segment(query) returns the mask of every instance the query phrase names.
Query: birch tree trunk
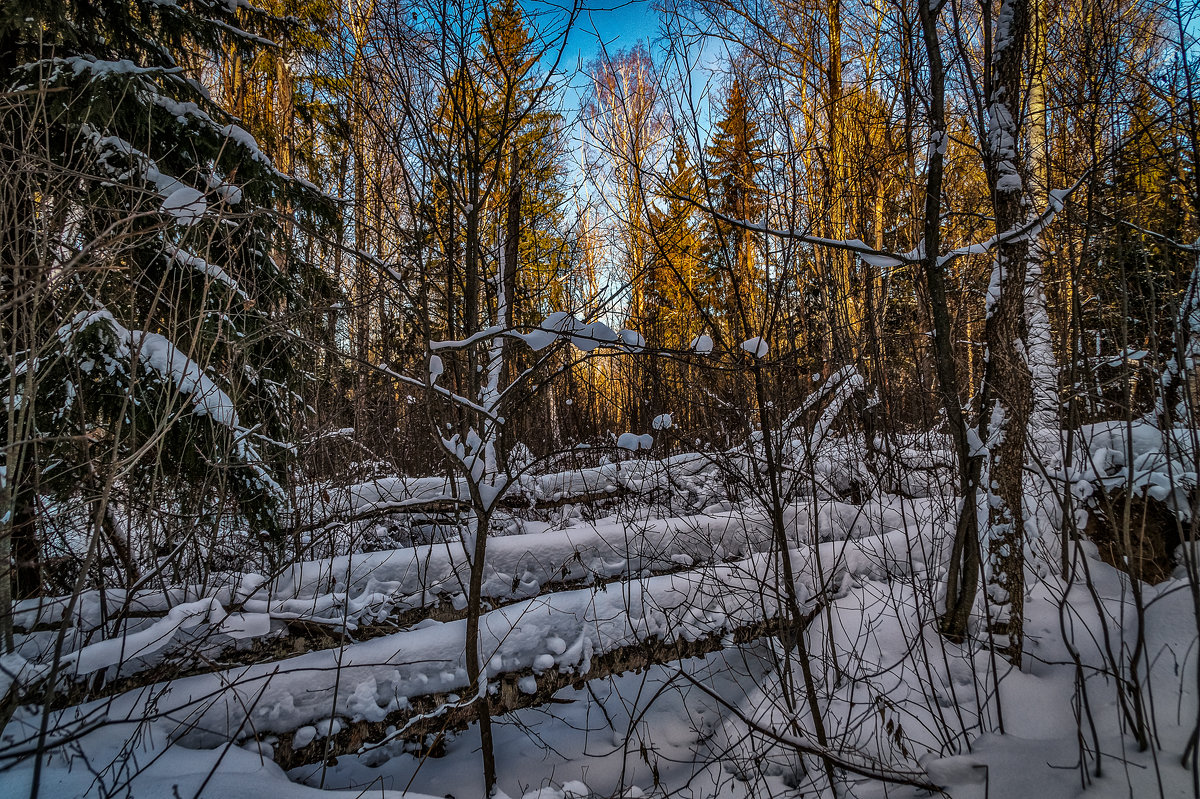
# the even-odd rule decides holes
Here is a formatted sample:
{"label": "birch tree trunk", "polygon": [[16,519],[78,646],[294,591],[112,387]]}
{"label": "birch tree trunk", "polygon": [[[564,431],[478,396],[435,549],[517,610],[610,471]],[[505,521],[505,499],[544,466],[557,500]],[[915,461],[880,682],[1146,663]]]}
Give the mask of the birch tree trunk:
{"label": "birch tree trunk", "polygon": [[[1044,289],[1043,277],[1047,254],[1036,237],[1030,241],[1025,289],[1024,321],[1026,332],[1026,349],[1033,389],[1032,428],[1038,430],[1053,430],[1059,427],[1058,398],[1058,367],[1053,348],[1053,338]],[[1035,209],[1044,208],[1049,200],[1049,158],[1047,134],[1048,124],[1046,97],[1046,61],[1048,57],[1046,24],[1047,16],[1046,0],[1034,0],[1032,9],[1030,61],[1031,71],[1028,102],[1029,120],[1029,195],[1033,200]],[[1038,448],[1037,456],[1045,461],[1052,453]]]}

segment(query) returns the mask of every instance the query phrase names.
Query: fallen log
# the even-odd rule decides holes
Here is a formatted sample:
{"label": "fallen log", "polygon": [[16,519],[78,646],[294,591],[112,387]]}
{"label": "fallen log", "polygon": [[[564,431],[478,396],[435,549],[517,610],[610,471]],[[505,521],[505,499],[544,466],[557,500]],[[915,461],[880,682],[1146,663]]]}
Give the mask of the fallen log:
{"label": "fallen log", "polygon": [[[49,714],[46,718],[52,732],[44,747],[37,736],[11,742],[14,758],[31,748],[53,748],[90,729],[144,719],[162,720],[171,730],[171,739],[199,749],[254,738],[272,747],[270,755],[287,766],[324,758],[327,753],[352,752],[390,735],[420,737],[470,723],[479,711],[459,698],[469,687],[463,660],[464,621],[432,623],[382,638],[262,664],[171,680]],[[638,578],[605,588],[567,591],[537,597],[486,613],[479,628],[488,676],[495,686],[495,713],[548,701],[556,690],[607,675],[707,654],[735,644],[773,635],[789,638],[776,621],[781,611],[776,556],[764,553],[734,563],[670,575]],[[866,539],[830,542],[789,552],[807,619],[812,619],[848,574],[867,579],[886,579],[919,568],[911,552],[934,552],[934,530],[923,530],[921,542],[901,530]],[[313,730],[335,725],[332,738],[311,749]],[[294,745],[297,733],[307,731],[303,746]]]}
{"label": "fallen log", "polygon": [[1156,584],[1170,577],[1175,566],[1174,555],[1183,538],[1181,532],[1190,530],[1190,520],[1184,519],[1165,501],[1140,491],[1130,495],[1123,486],[1094,496],[1084,533],[1096,546],[1103,561],[1147,583]]}
{"label": "fallen log", "polygon": [[[547,671],[537,675],[531,668],[505,674],[489,683],[491,716],[498,716],[518,710],[550,703],[557,692],[565,688],[579,688],[591,681],[707,655],[735,645],[742,645],[768,637],[780,637],[782,624],[777,617],[694,640],[675,639],[667,641],[655,639],[619,648],[594,657],[586,674],[573,671]],[[332,736],[313,740],[301,747],[294,747],[295,732],[260,736],[271,745],[273,760],[285,770],[364,751],[392,740],[422,741],[428,737],[466,729],[478,720],[478,702],[456,700],[456,694],[443,693],[421,697],[408,708],[391,714],[379,721],[358,720],[346,723]],[[801,619],[801,629],[805,629],[819,614],[820,607],[808,611]],[[533,677],[538,687],[532,693],[521,689],[522,681]]]}

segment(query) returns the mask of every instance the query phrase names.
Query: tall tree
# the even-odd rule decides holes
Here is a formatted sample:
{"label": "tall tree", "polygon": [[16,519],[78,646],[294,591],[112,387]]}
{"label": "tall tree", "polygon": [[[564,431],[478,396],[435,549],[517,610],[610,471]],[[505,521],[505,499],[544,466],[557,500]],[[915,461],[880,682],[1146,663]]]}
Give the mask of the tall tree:
{"label": "tall tree", "polygon": [[707,239],[709,268],[714,270],[715,300],[729,331],[739,342],[757,334],[762,312],[762,272],[759,259],[760,241],[747,227],[761,223],[766,206],[764,193],[757,181],[763,166],[763,148],[765,143],[741,77],[734,77],[722,104],[722,111],[706,153],[707,158],[708,202],[713,211]]}
{"label": "tall tree", "polygon": [[656,66],[645,44],[637,44],[633,48],[602,56],[588,67],[593,90],[585,105],[584,114],[590,142],[596,151],[588,163],[601,200],[612,214],[617,251],[614,258],[629,288],[628,313],[632,324],[641,325],[645,321],[647,269],[652,247],[649,232],[649,223],[651,176],[658,167],[667,130]]}
{"label": "tall tree", "polygon": [[[208,486],[215,463],[253,530],[276,533],[287,523],[281,441],[296,397],[284,311],[295,315],[303,306],[301,290],[272,259],[282,240],[272,208],[289,207],[325,214],[326,203],[279,172],[250,136],[208,98],[183,54],[206,53],[210,58],[236,47],[248,57],[260,42],[228,3],[194,1],[146,6],[110,2],[88,5],[11,4],[0,20],[0,76],[9,100],[0,118],[6,202],[0,234],[0,260],[17,268],[0,273],[0,337],[5,343],[0,377],[8,387],[1,420],[8,432],[0,466],[0,492],[10,513],[0,511],[0,540],[11,541],[19,561],[17,595],[39,592],[37,509],[41,494],[83,495],[88,513],[118,548],[129,550],[111,516],[110,496],[117,482],[128,492],[151,475],[188,475]],[[202,504],[223,501],[212,486],[199,492]]]}
{"label": "tall tree", "polygon": [[[1009,660],[1020,666],[1023,646],[1024,580],[1026,539],[1023,478],[1028,424],[1032,407],[1031,375],[1022,346],[1022,328],[1031,233],[1020,231],[1028,216],[1026,197],[1027,164],[1020,153],[1025,93],[1025,45],[1030,26],[1029,0],[1002,0],[993,30],[984,86],[988,127],[985,145],[985,163],[991,189],[994,221],[997,235],[985,326],[986,354],[978,426],[978,439],[986,445],[987,544],[989,597],[992,609],[992,631]],[[977,513],[977,508],[964,505],[962,513]]]}
{"label": "tall tree", "polygon": [[656,188],[655,204],[650,209],[651,254],[645,289],[644,333],[652,342],[669,348],[682,349],[713,319],[709,287],[705,285],[702,273],[702,222],[698,208],[701,201],[700,185],[686,140],[677,134],[674,139],[665,177]]}

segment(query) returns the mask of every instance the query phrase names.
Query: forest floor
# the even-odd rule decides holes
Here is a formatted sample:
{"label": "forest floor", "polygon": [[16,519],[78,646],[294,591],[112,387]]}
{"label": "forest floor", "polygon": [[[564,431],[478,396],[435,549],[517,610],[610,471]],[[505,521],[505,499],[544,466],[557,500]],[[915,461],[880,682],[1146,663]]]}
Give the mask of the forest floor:
{"label": "forest floor", "polygon": [[[937,614],[957,503],[944,493],[915,498],[879,489],[852,502],[819,492],[788,501],[785,518],[796,595],[806,613],[802,638],[779,631],[786,593],[770,523],[760,504],[719,496],[718,477],[701,459],[681,458],[545,476],[530,490],[543,499],[631,491],[634,497],[590,520],[569,504],[533,520],[512,512],[491,543],[482,587],[481,658],[492,685],[499,791],[527,799],[597,796],[814,796],[829,792],[818,749],[834,756],[838,796],[925,797],[938,788],[957,798],[1195,796],[1197,769],[1183,755],[1200,713],[1195,585],[1182,565],[1156,585],[1136,583],[1081,540],[1061,574],[1051,507],[1032,480],[1024,655],[1018,670],[987,645],[985,603],[967,642],[951,643],[937,633]],[[464,664],[466,561],[461,541],[445,540],[312,558],[267,575],[224,571],[192,583],[24,602],[17,606],[18,650],[0,665],[17,688],[58,680],[57,699],[18,707],[2,733],[0,796],[129,797],[483,796],[479,725],[458,723],[475,711]],[[1124,449],[1108,429],[1091,439],[1092,485],[1130,476],[1156,487],[1153,435],[1141,430],[1135,464],[1111,457]],[[351,487],[313,516],[440,497],[445,484],[394,479]],[[836,483],[837,451],[804,478]],[[702,510],[646,498],[664,485]],[[357,521],[334,529],[339,533],[379,529]]]}

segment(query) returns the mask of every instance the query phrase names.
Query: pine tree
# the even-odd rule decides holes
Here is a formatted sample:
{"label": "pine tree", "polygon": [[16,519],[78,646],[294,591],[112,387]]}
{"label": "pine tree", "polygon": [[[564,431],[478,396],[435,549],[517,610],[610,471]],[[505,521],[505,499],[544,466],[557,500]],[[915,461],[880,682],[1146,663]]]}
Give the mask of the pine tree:
{"label": "pine tree", "polygon": [[644,332],[648,339],[669,348],[682,349],[709,323],[714,311],[708,289],[701,274],[702,238],[697,204],[700,198],[699,181],[691,162],[690,151],[685,140],[677,136],[674,140],[666,177],[658,192],[657,204],[650,212],[653,244],[645,289],[645,311]]}
{"label": "pine tree", "polygon": [[481,32],[484,68],[481,77],[487,99],[480,113],[480,122],[496,140],[496,162],[488,168],[497,175],[496,187],[491,195],[491,216],[498,221],[485,228],[486,246],[496,253],[505,245],[510,200],[516,195],[519,199],[516,263],[509,265],[511,321],[528,324],[539,322],[546,314],[561,307],[567,246],[563,232],[566,170],[564,163],[566,148],[563,116],[545,106],[545,97],[538,95],[542,77],[538,70],[539,51],[520,6],[513,0],[502,0],[490,10]]}
{"label": "pine tree", "polygon": [[[328,169],[315,135],[304,135],[340,124],[340,113],[322,90],[333,84],[334,77],[320,72],[316,66],[331,43],[336,6],[328,0],[272,0],[256,5],[269,11],[278,22],[265,32],[280,46],[255,48],[248,58],[237,42],[226,41],[218,66],[219,102],[251,134],[278,169],[288,175],[307,175],[311,181]],[[249,20],[249,11],[238,11],[239,20]]]}
{"label": "pine tree", "polygon": [[765,142],[761,135],[741,79],[737,78],[732,83],[723,104],[723,114],[717,125],[707,152],[709,175],[708,196],[715,212],[708,238],[707,256],[718,307],[735,337],[750,338],[759,311],[760,270],[756,263],[756,238],[742,225],[758,223],[765,208],[764,194],[757,181],[762,168],[762,153]]}
{"label": "pine tree", "polygon": [[1194,241],[1196,233],[1182,179],[1188,168],[1183,162],[1184,144],[1170,127],[1160,120],[1161,109],[1155,108],[1145,92],[1132,103],[1128,132],[1117,150],[1105,194],[1105,215],[1109,223],[1103,238],[1099,257],[1090,270],[1094,293],[1101,301],[1085,309],[1092,316],[1085,324],[1092,332],[1104,331],[1107,340],[1101,343],[1103,353],[1112,354],[1124,349],[1150,349],[1155,342],[1164,348],[1159,357],[1166,357],[1173,330],[1173,315],[1163,310],[1175,306],[1192,270],[1192,255],[1165,244],[1165,240],[1145,233],[1150,230],[1174,242]]}
{"label": "pine tree", "polygon": [[267,18],[239,4],[201,0],[148,4],[116,2],[53,4],[16,0],[0,16],[0,78],[7,98],[2,116],[4,217],[0,226],[0,260],[15,267],[0,274],[0,340],[6,342],[0,376],[9,388],[0,416],[7,433],[0,468],[3,483],[0,540],[14,549],[19,596],[42,589],[37,535],[39,495],[79,496],[118,549],[132,546],[120,538],[109,501],[114,485],[132,496],[146,481],[172,479],[180,494],[218,514],[225,491],[231,491],[250,529],[275,538],[287,522],[283,439],[296,398],[287,320],[303,309],[302,270],[288,276],[277,265],[289,246],[270,210],[292,207],[305,222],[330,217],[329,203],[279,172],[250,135],[215,105],[196,78],[197,67],[225,52],[250,57],[261,40],[241,27]]}
{"label": "pine tree", "polygon": [[515,324],[537,322],[563,302],[569,248],[564,229],[566,135],[562,115],[547,108],[542,75],[539,71],[540,45],[531,32],[520,6],[511,0],[504,0],[490,7],[478,26],[477,45],[441,89],[438,113],[426,149],[440,178],[421,212],[437,243],[442,281],[430,287],[435,335],[455,338],[478,329],[485,311],[483,282],[498,270],[500,255],[508,245],[509,204],[516,196],[518,231],[516,261],[507,271],[510,318]]}

